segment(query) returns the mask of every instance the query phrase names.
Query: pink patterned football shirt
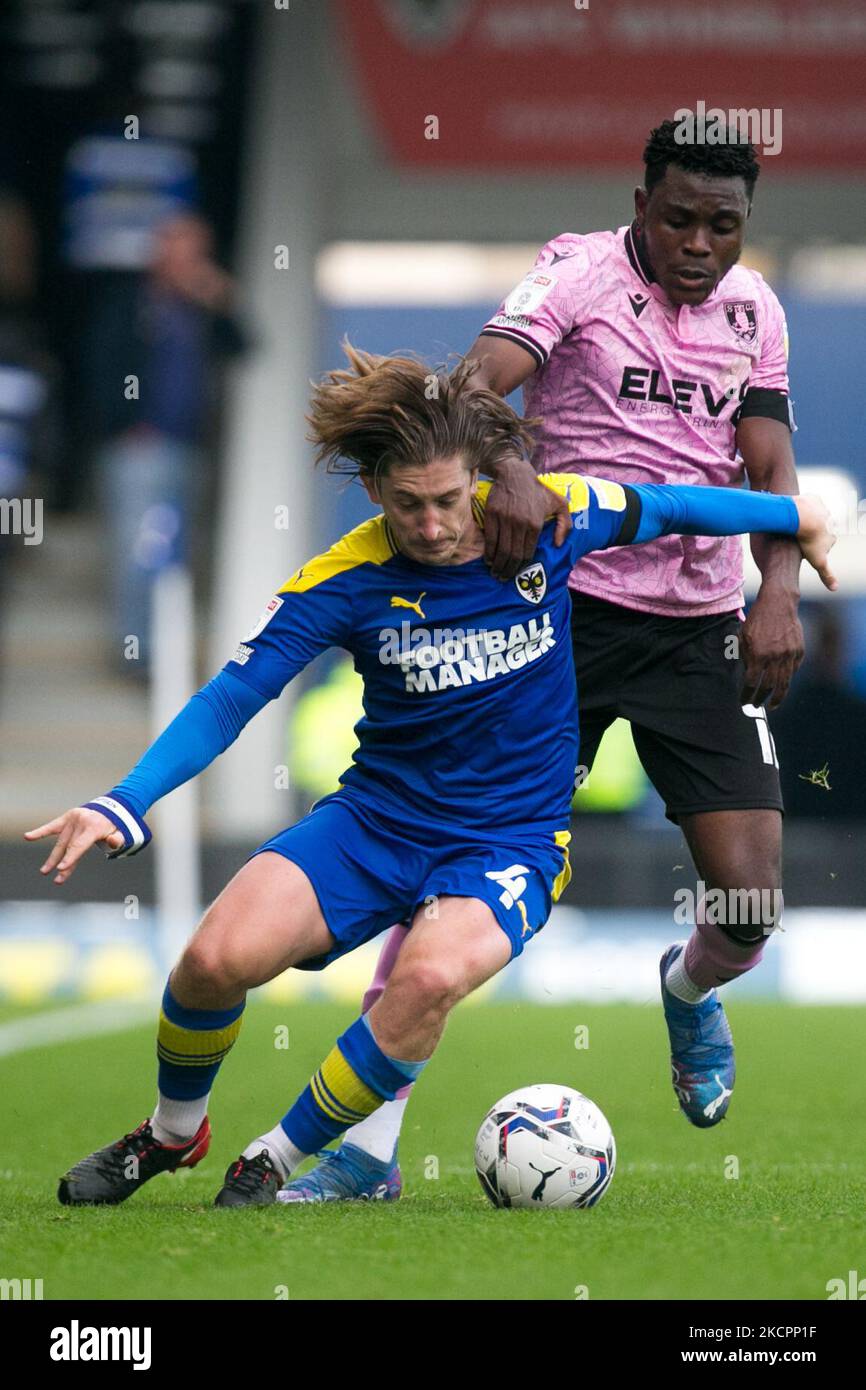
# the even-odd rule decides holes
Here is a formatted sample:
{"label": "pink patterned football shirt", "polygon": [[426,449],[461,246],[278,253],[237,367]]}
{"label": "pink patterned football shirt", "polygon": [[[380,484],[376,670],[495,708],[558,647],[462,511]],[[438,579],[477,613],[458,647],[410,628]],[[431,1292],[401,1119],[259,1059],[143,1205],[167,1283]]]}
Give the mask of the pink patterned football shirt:
{"label": "pink patterned football shirt", "polygon": [[[532,270],[508,296],[482,332],[512,340],[535,357],[537,369],[524,385],[525,414],[542,417],[533,462],[538,472],[570,470],[600,475],[617,481],[742,486],[745,471],[735,448],[735,414],[749,388],[787,392],[787,333],[782,305],[759,273],[737,265],[730,270],[702,305],[675,307],[645,272],[629,227],[617,231],[559,235],[542,249]],[[672,616],[706,615],[738,609],[744,600],[741,539],[668,536],[642,546],[611,550],[583,557],[570,578],[571,588],[631,608]]]}

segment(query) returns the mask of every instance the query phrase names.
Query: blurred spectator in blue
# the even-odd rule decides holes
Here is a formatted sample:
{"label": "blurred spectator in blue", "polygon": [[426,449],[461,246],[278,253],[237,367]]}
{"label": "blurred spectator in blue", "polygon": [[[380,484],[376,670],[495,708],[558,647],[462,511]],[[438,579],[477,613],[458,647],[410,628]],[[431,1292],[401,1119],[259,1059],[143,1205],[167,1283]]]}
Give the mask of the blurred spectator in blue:
{"label": "blurred spectator in blue", "polygon": [[770,719],[778,750],[783,795],[787,815],[832,820],[866,819],[866,701],[847,683],[844,672],[844,629],[838,613],[821,603],[813,614],[813,632],[807,643],[808,660],[794,681],[787,698]]}
{"label": "blurred spectator in blue", "polygon": [[151,262],[155,229],[180,213],[194,213],[198,205],[198,162],[194,151],[179,142],[156,139],[131,128],[126,105],[107,94],[104,116],[98,127],[72,144],[67,154],[62,187],[62,224],[61,253],[66,272],[62,299],[64,322],[63,350],[68,354],[67,439],[53,503],[63,511],[77,507],[86,495],[94,451],[105,440],[95,416],[99,414],[106,386],[98,374],[105,371],[104,328],[113,326],[117,310],[127,308]]}
{"label": "blurred spectator in blue", "polygon": [[[0,498],[5,502],[0,530],[0,611],[6,612],[5,593],[12,556],[39,541],[42,530],[41,507],[58,459],[60,433],[59,372],[46,347],[46,338],[36,310],[36,240],[29,208],[16,192],[0,188]],[[36,505],[40,508],[38,536],[34,526]],[[28,530],[13,533],[22,520]],[[22,510],[23,498],[32,499],[26,510]]]}
{"label": "blurred spectator in blue", "polygon": [[150,590],[153,573],[170,560],[190,561],[189,540],[207,478],[206,439],[211,410],[219,398],[220,362],[245,350],[249,340],[237,314],[235,282],[214,260],[211,228],[199,215],[184,212],[165,221],[155,230],[147,272],[117,280],[95,306],[89,327],[91,400],[89,424],[98,442],[94,461],[95,485],[103,512],[110,563],[108,577],[114,596],[113,624],[118,655],[130,654],[127,637],[138,638],[136,671],[148,670]]}

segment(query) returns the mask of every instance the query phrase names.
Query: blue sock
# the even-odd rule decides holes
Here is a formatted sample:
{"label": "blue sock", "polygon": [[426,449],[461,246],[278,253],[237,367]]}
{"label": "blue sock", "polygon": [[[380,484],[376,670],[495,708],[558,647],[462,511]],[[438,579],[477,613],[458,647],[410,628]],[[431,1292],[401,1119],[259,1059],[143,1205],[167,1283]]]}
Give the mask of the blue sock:
{"label": "blue sock", "polygon": [[245,1002],[226,1010],[204,1010],[187,1008],[178,1003],[167,984],[164,992],[158,1030],[157,1053],[159,1061],[158,1088],[162,1095],[175,1100],[193,1100],[208,1094],[221,1064],[239,1034]]}
{"label": "blue sock", "polygon": [[406,1062],[387,1056],[376,1043],[369,1020],[364,1016],[355,1021],[339,1039],[302,1094],[281,1121],[282,1128],[291,1142],[303,1153],[313,1153],[322,1148],[348,1128],[371,1114],[386,1100],[392,1100],[399,1089],[417,1078],[427,1061]]}

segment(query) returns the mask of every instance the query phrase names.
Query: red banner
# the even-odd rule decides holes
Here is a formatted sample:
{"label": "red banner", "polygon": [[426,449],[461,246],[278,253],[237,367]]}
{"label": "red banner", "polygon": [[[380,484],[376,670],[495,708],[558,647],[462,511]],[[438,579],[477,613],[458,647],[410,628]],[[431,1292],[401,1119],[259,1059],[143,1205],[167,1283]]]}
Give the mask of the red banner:
{"label": "red banner", "polygon": [[866,2],[860,0],[535,0],[335,0],[376,124],[389,155],[399,163],[427,167],[548,170],[552,167],[635,168],[650,128],[679,111],[705,109],[707,135],[720,114],[738,112],[767,167],[790,173],[805,169],[866,169]]}

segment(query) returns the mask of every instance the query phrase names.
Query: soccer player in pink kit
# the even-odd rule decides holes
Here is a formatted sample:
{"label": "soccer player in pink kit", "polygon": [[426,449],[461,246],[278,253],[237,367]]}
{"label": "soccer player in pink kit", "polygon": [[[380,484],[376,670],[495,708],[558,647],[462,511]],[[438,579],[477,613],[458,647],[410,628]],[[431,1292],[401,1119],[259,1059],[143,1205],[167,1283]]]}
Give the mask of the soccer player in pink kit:
{"label": "soccer player in pink kit", "polygon": [[[531,556],[550,501],[535,474],[572,468],[624,482],[685,483],[798,492],[792,448],[785,318],[778,299],[759,274],[738,265],[759,168],[751,144],[680,141],[670,120],[653,132],[644,152],[645,186],[635,191],[635,220],[615,231],[559,235],[542,248],[533,267],[485,326],[468,356],[482,359],[477,383],[506,395],[523,384],[525,414],[542,418],[532,462],[516,458],[496,475],[486,514],[487,557],[496,574],[510,578]],[[804,653],[798,608],[799,550],[787,537],[752,536],[752,550],[763,579],[745,622],[740,539],[669,536],[647,545],[587,555],[572,575],[572,636],[580,706],[580,766],[590,770],[603,733],[617,716],[629,720],[640,760],[688,843],[699,879],[731,903],[724,922],[697,903],[695,928],[687,942],[669,946],[661,961],[662,998],[671,1041],[672,1079],[681,1108],[692,1124],[707,1128],[724,1118],[734,1086],[734,1045],[716,989],[755,967],[777,919],[753,912],[754,904],[779,903],[782,805],[777,758],[764,707],[778,706]],[[283,1195],[297,1201],[396,1197],[401,1189],[395,1154],[405,1095],[347,1134],[344,1145]],[[379,996],[405,933],[398,925],[387,939],[365,1008]]]}

